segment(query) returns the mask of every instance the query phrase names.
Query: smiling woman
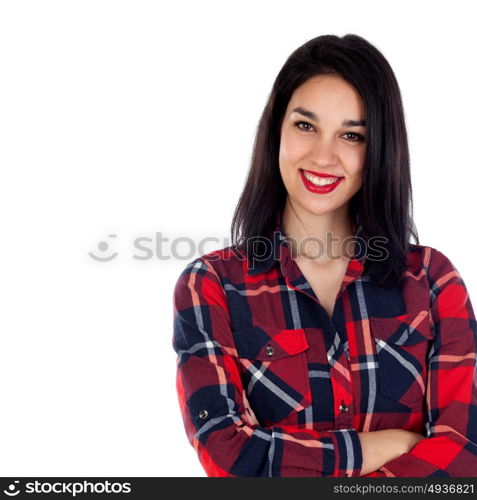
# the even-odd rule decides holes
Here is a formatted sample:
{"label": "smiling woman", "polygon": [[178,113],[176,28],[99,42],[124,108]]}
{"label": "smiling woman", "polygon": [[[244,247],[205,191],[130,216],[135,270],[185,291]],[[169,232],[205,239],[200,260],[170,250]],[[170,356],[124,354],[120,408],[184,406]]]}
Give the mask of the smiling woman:
{"label": "smiling woman", "polygon": [[394,73],[383,55],[364,38],[350,33],[342,37],[325,35],[312,39],[291,54],[277,76],[257,130],[251,165],[232,223],[232,245],[201,256],[189,263],[180,275],[173,293],[174,332],[172,345],[177,355],[177,392],[186,434],[208,476],[458,476],[477,477],[477,436],[476,319],[464,281],[451,261],[440,250],[420,244],[412,216],[412,194],[407,137],[400,92]]}

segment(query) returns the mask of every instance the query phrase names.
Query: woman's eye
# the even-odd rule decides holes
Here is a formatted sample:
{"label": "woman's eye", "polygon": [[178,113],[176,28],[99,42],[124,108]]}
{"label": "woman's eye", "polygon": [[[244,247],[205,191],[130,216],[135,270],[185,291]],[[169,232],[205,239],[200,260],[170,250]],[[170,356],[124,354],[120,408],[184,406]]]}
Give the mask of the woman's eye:
{"label": "woman's eye", "polygon": [[[297,126],[300,130],[307,131],[308,131],[313,128],[308,122],[302,121],[297,121],[299,122],[295,122],[295,126]],[[306,127],[307,128],[302,127],[302,125]]]}
{"label": "woman's eye", "polygon": [[347,138],[351,138],[349,136],[352,136],[351,139],[351,142],[363,142],[365,141],[365,137],[360,134],[351,132],[348,132],[344,134],[349,137]]}

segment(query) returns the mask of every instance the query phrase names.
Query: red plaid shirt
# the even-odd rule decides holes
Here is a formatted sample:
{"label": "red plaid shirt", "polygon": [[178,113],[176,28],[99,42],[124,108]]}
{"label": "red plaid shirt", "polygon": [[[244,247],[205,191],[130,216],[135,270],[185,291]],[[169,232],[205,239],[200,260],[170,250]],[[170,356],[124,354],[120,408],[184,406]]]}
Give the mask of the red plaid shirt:
{"label": "red plaid shirt", "polygon": [[190,262],[179,276],[173,295],[174,326],[172,345],[177,355],[177,392],[186,434],[208,476],[250,477],[263,476],[361,476],[362,450],[357,433],[394,428],[422,433],[425,437],[409,451],[366,476],[428,477],[432,476],[477,477],[477,389],[476,360],[477,326],[472,306],[463,280],[449,259],[433,247],[411,244],[408,259],[409,263],[402,286],[387,290],[376,287],[362,275],[365,256],[358,252],[349,261],[331,319],[324,309],[293,259],[279,218],[266,258],[252,264],[233,247],[213,251]]}

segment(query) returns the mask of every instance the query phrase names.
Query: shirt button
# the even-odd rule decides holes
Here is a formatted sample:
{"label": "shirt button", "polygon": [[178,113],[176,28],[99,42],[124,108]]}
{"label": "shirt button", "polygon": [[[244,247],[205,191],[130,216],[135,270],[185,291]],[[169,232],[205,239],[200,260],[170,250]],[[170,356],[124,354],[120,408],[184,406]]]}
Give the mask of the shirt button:
{"label": "shirt button", "polygon": [[208,416],[208,411],[204,409],[199,412],[199,418],[204,419]]}
{"label": "shirt button", "polygon": [[349,408],[346,404],[345,405],[343,400],[342,403],[339,408],[341,412],[347,412]]}
{"label": "shirt button", "polygon": [[274,354],[274,350],[273,346],[270,346],[270,345],[266,347],[266,353],[268,356],[272,356]]}

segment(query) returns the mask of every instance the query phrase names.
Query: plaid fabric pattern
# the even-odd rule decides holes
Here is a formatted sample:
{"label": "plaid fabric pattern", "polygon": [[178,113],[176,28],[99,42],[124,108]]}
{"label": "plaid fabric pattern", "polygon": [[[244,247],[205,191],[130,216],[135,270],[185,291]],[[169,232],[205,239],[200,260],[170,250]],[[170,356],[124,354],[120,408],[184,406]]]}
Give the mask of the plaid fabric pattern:
{"label": "plaid fabric pattern", "polygon": [[321,305],[291,255],[279,215],[273,238],[264,241],[264,258],[250,263],[233,247],[213,251],[190,262],[180,274],[173,293],[173,348],[177,355],[176,389],[186,434],[208,476],[248,477],[305,476],[360,477],[362,465],[362,451],[357,433],[393,428],[399,428],[421,433],[426,437],[404,454],[365,476],[428,477],[432,476],[477,477],[477,382],[476,361],[477,327],[474,313],[463,279],[447,256],[432,247],[411,244],[405,278],[401,286],[385,290],[373,284],[362,274],[366,252],[360,255],[360,245],[349,261],[331,318]]}

